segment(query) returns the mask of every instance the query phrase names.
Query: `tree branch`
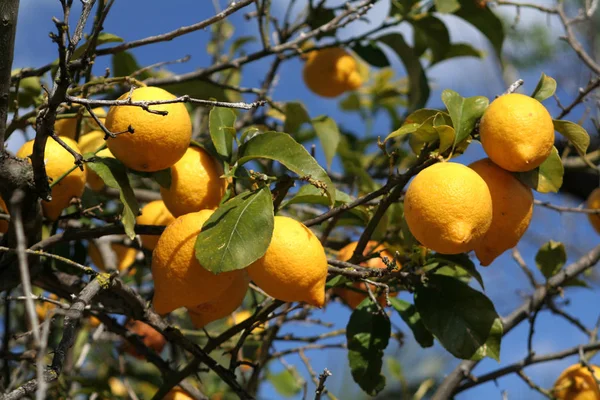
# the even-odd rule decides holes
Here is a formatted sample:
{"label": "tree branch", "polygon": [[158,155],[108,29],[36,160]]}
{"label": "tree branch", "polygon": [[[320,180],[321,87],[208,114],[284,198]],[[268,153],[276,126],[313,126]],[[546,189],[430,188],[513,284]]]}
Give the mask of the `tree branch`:
{"label": "tree branch", "polygon": [[3,0],[0,4],[0,53],[2,56],[0,58],[0,153],[4,153],[4,143],[10,98],[11,74],[14,52],[14,44],[16,33],[17,20],[19,4],[19,0]]}

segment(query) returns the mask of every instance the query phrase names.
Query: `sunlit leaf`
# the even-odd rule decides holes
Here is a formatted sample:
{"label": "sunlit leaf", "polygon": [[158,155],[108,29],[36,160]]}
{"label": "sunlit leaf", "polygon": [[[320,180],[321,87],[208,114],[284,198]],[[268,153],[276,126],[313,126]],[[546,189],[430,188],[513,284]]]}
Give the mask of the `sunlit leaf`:
{"label": "sunlit leaf", "polygon": [[411,330],[417,342],[424,348],[433,346],[433,336],[422,323],[421,318],[414,305],[400,299],[390,297],[390,302],[392,306],[398,313]]}
{"label": "sunlit leaf", "polygon": [[558,192],[558,191],[562,185],[564,172],[564,167],[563,165],[557,149],[553,147],[551,154],[541,165],[533,170],[525,172],[519,172],[515,173],[518,179],[526,185],[541,193]]}
{"label": "sunlit leaf", "polygon": [[546,75],[542,73],[537,85],[532,94],[532,97],[541,102],[548,98],[552,97],[555,92],[557,87],[557,83],[553,78]]}
{"label": "sunlit leaf", "polygon": [[453,122],[453,127],[455,131],[455,145],[461,142],[468,137],[475,127],[476,123],[482,116],[490,101],[486,97],[478,96],[464,98],[454,91],[447,89],[442,92],[442,100],[446,106]]}
{"label": "sunlit leaf", "polygon": [[536,265],[543,275],[548,279],[558,273],[565,264],[567,260],[567,256],[565,248],[562,243],[550,240],[550,241],[541,246],[535,257]]}

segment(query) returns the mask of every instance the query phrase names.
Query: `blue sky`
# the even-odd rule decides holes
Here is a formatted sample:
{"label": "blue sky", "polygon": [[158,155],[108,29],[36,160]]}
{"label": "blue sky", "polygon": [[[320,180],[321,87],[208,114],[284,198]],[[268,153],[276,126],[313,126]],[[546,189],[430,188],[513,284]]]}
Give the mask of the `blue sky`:
{"label": "blue sky", "polygon": [[[462,58],[441,63],[428,71],[434,87],[427,107],[441,107],[440,94],[443,89],[453,89],[464,96],[483,95],[491,98],[503,92],[508,83],[517,78],[525,79],[523,93],[531,93],[542,71],[550,75],[558,71],[557,64],[541,65],[522,71],[512,69],[505,72],[506,82],[493,57],[489,56],[483,60]],[[129,41],[165,32],[200,21],[214,13],[213,3],[207,0],[135,1],[116,1],[104,29]],[[585,215],[554,212],[543,208],[536,208],[531,226],[518,247],[528,265],[535,269],[534,254],[544,242],[550,239],[565,242],[570,263],[595,246],[600,238],[590,227]],[[62,15],[59,0],[21,0],[14,67],[33,67],[45,64],[56,58],[56,49],[47,34],[55,29],[50,17]],[[359,131],[362,123],[356,116],[343,113],[337,109],[337,101],[320,98],[309,92],[300,79],[302,64],[298,59],[285,62],[281,70],[273,96],[276,101],[303,101],[312,116],[327,114],[341,125]],[[506,252],[489,267],[480,269],[486,285],[486,294],[491,298],[500,314],[505,315],[520,303],[531,290],[522,272]],[[174,73],[187,72],[207,65],[211,60],[205,53],[208,31],[201,31],[172,40],[133,50],[141,66],[191,55],[190,63],[169,66]],[[448,371],[457,364],[437,344],[433,349],[421,350],[414,342],[407,327],[394,314],[391,320],[407,334],[406,346],[399,350],[391,344],[387,351],[403,365],[408,377],[421,378],[430,376],[432,366],[448,361],[444,370]],[[538,354],[560,350],[584,342],[585,338],[569,324],[544,312],[538,319],[534,347]],[[334,374],[328,381],[328,387],[337,395],[342,395],[349,376],[345,350],[308,352],[315,370],[330,369]],[[498,380],[498,386],[491,382],[460,395],[457,399],[501,399],[501,390],[507,390],[510,399],[535,399],[539,396],[514,376]],[[576,288],[567,290],[565,297],[571,301],[568,309],[589,326],[594,324],[598,316],[599,295],[597,291]],[[502,365],[522,359],[526,353],[527,324],[523,324],[504,338],[501,356]],[[453,17],[443,17],[449,25],[452,41],[467,41],[491,55],[492,51],[485,38],[473,28]],[[526,372],[541,386],[549,387],[562,369],[578,360],[571,358],[528,368]],[[565,104],[587,80],[586,74],[574,73],[571,77],[560,75],[558,95]],[[332,321],[339,327],[344,327],[351,313],[347,308],[336,302],[314,316]],[[244,67],[242,86],[258,87],[269,60],[263,60]],[[229,20],[236,26],[236,37],[257,33],[255,23],[245,21],[239,12]],[[579,206],[579,200],[565,196],[535,194],[537,198],[557,204]],[[485,157],[480,145],[474,144],[457,161],[467,163]],[[387,2],[381,2],[368,15],[372,24],[381,21],[387,13]],[[339,37],[346,38],[368,28],[368,23],[361,22],[340,32]],[[389,133],[389,121],[383,116],[375,122],[374,131],[381,135]],[[494,360],[485,360],[475,370],[476,375],[500,367]],[[523,10],[521,21],[546,21],[545,16]],[[314,329],[296,324],[289,329],[298,335],[314,333]],[[96,73],[101,73],[110,63],[109,57],[97,60]],[[16,134],[9,143],[9,149],[16,150],[22,142],[21,135]],[[556,37],[561,33],[558,22],[549,19],[548,27]],[[298,366],[298,370],[306,377],[306,372],[296,356],[287,360]],[[544,102],[554,116],[558,112],[553,99]],[[397,60],[392,64],[398,76],[404,75],[404,69]],[[270,388],[260,394],[265,398],[278,398]],[[569,117],[575,122],[584,108],[580,107]],[[506,43],[507,50],[516,49],[515,43]],[[288,2],[273,1],[276,7]],[[225,8],[226,0],[219,0],[220,6]],[[399,30],[405,34],[411,32],[404,27]],[[410,296],[402,293],[401,298],[410,300]],[[502,9],[503,14],[510,15],[510,10]],[[568,51],[565,56],[574,57],[574,53]]]}

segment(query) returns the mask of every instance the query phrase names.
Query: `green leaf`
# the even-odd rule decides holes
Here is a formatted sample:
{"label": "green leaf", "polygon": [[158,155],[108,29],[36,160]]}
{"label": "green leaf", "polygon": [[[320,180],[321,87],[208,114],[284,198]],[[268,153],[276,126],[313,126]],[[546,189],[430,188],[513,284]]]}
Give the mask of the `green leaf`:
{"label": "green leaf", "polygon": [[210,111],[209,118],[209,128],[211,139],[219,155],[225,160],[230,160],[233,148],[233,138],[237,135],[234,127],[236,118],[235,112],[228,108],[215,107]]}
{"label": "green leaf", "polygon": [[252,36],[244,36],[237,38],[231,45],[229,49],[230,54],[233,55],[239,50],[241,52],[242,49],[246,44],[254,42],[257,40],[256,37]]}
{"label": "green leaf", "polygon": [[302,103],[294,102],[288,102],[285,106],[285,116],[284,131],[292,135],[296,134],[298,130],[303,123],[311,123],[310,118],[308,113],[306,109]]}
{"label": "green leaf", "polygon": [[371,41],[364,45],[359,44],[361,43],[356,43],[350,48],[360,57],[369,64],[375,67],[384,68],[390,66],[389,60],[383,51],[377,46],[376,42]]}
{"label": "green leaf", "polygon": [[264,255],[271,240],[273,230],[274,220],[272,197],[267,186],[253,192],[243,192],[220,206],[204,224],[195,244],[195,255],[200,264],[206,269],[216,274],[245,268],[250,264]]}
{"label": "green leaf", "polygon": [[[120,43],[124,41],[122,38],[116,35],[105,32],[101,32],[97,38],[96,45],[97,47],[108,43]],[[83,54],[89,43],[90,42],[86,42],[86,43],[77,48],[73,53],[70,60],[75,60],[79,58]],[[54,61],[58,63],[58,60]]]}
{"label": "green leaf", "polygon": [[486,343],[479,348],[471,359],[471,360],[478,361],[485,357],[489,357],[497,361],[500,361],[500,355],[501,341],[503,334],[503,326],[501,321],[499,318],[494,320],[490,334]]}
{"label": "green leaf", "polygon": [[586,158],[586,153],[590,143],[590,137],[586,130],[580,125],[570,121],[562,120],[553,120],[554,129],[569,140],[569,141],[575,148],[578,153],[591,168],[598,168]]}
{"label": "green leaf", "polygon": [[139,205],[132,189],[130,183],[125,166],[117,160],[112,158],[94,157],[86,163],[89,168],[99,175],[106,185],[119,190],[119,194],[123,207],[121,222],[123,223],[126,235],[132,240],[135,238],[135,233],[134,228],[137,215],[139,215]]}
{"label": "green leaf", "polygon": [[486,36],[494,48],[497,55],[500,59],[501,55],[502,47],[505,36],[503,24],[499,17],[493,12],[492,12],[487,3],[470,0],[459,0],[461,7],[453,14],[468,22],[475,27]]}
{"label": "green leaf", "polygon": [[291,136],[286,133],[276,132],[267,132],[255,136],[242,145],[239,150],[239,157],[237,164],[242,165],[246,162],[259,158],[264,158],[274,160],[279,162],[291,171],[303,178],[308,179],[322,187],[325,191],[329,199],[329,204],[333,206],[335,199],[335,188],[333,184],[325,171],[309,153],[305,148],[294,140]]}
{"label": "green leaf", "polygon": [[456,135],[454,145],[458,144],[468,137],[475,127],[476,123],[482,116],[490,101],[486,97],[478,96],[464,98],[454,91],[447,89],[442,92],[442,100],[446,106],[450,115]]}
{"label": "green leaf", "polygon": [[172,181],[171,168],[167,168],[162,170],[151,173],[151,177],[162,187],[166,189],[169,189]]}
{"label": "green leaf", "polygon": [[466,43],[455,43],[450,45],[448,49],[444,55],[442,59],[433,61],[428,65],[431,67],[439,62],[447,60],[452,58],[465,57],[475,57],[480,59],[484,58],[485,52],[479,50]]}
{"label": "green leaf", "polygon": [[414,53],[413,49],[407,45],[403,37],[400,33],[390,33],[379,37],[376,40],[389,46],[401,59],[406,69],[409,82],[408,94],[409,102],[408,110],[409,112],[420,108],[424,106],[429,98],[430,90],[427,78],[418,57]]}
{"label": "green leaf", "polygon": [[449,255],[436,253],[427,261],[430,262],[437,263],[437,266],[441,265],[449,267],[453,269],[459,268],[471,277],[475,278],[481,287],[481,288],[485,290],[484,283],[481,275],[467,254],[463,253],[454,255]]}
{"label": "green leaf", "polygon": [[[113,76],[118,77],[128,76],[142,68],[140,66],[133,55],[130,52],[124,51],[114,54],[112,57],[112,70]],[[142,80],[149,78],[151,75],[149,71],[145,71],[136,76],[137,79]]]}
{"label": "green leaf", "polygon": [[302,384],[296,376],[289,369],[285,369],[280,372],[275,374],[269,373],[267,374],[267,378],[269,382],[273,385],[278,394],[284,397],[291,397],[299,393],[302,389]]}
{"label": "green leaf", "polygon": [[348,322],[346,332],[349,364],[354,381],[359,385],[364,392],[373,397],[385,388],[386,377],[381,374],[384,351],[388,344],[391,333],[391,324],[386,315],[379,312],[377,306],[367,297],[353,312]]}
{"label": "green leaf", "polygon": [[544,100],[553,96],[556,90],[557,86],[557,82],[553,78],[546,75],[542,73],[539,81],[531,96],[540,102],[544,101]]}
{"label": "green leaf", "polygon": [[[335,13],[333,9],[329,9],[324,7],[322,1],[318,7],[311,7],[309,16],[306,20],[311,30],[314,30],[326,24],[335,18]],[[315,38],[318,39],[329,36],[335,36],[336,29],[332,30],[327,30],[323,33],[318,34]]]}
{"label": "green leaf", "polygon": [[413,25],[414,31],[413,31],[415,47],[414,48],[416,54],[420,56],[429,48],[431,51],[431,64],[434,64],[444,59],[450,47],[450,36],[445,24],[439,19],[433,16],[429,16],[422,18],[408,21]]}
{"label": "green leaf", "polygon": [[434,117],[433,124],[433,128],[437,133],[439,137],[440,144],[438,150],[441,154],[453,146],[455,139],[456,134],[455,129],[451,126],[447,125],[445,120],[441,113],[439,113]]}
{"label": "green leaf", "polygon": [[422,124],[418,123],[409,123],[402,126],[398,129],[395,131],[391,133],[385,138],[384,143],[391,139],[404,136],[411,133],[415,132],[420,125]]}
{"label": "green leaf", "polygon": [[538,167],[533,170],[525,172],[519,172],[515,173],[516,177],[524,184],[541,193],[558,192],[558,191],[562,185],[564,172],[564,168],[557,149],[554,147],[549,157]]}
{"label": "green leaf", "polygon": [[451,13],[459,9],[460,5],[457,0],[434,0],[437,11],[443,14],[446,13]]}
{"label": "green leaf", "polygon": [[566,251],[564,246],[561,242],[556,242],[551,240],[540,247],[536,255],[535,259],[537,267],[547,279],[548,279],[558,273],[565,264],[567,259]]}
{"label": "green leaf", "polygon": [[337,125],[335,121],[329,117],[325,116],[318,116],[312,120],[312,124],[318,136],[326,158],[328,168],[330,167],[333,157],[335,156],[340,139],[340,133]]}
{"label": "green leaf", "polygon": [[[492,302],[483,294],[456,279],[441,275],[430,275],[427,284],[417,287],[415,294],[415,305],[425,326],[451,354],[458,358],[469,359],[476,355],[482,346],[488,346],[484,353],[491,356],[499,352],[500,342],[488,343],[488,339],[496,334],[494,325],[499,318]],[[488,347],[498,345],[492,349]]]}
{"label": "green leaf", "polygon": [[409,327],[418,343],[424,348],[433,346],[433,336],[422,323],[421,318],[414,305],[400,299],[390,297],[391,306],[396,310],[404,321]]}

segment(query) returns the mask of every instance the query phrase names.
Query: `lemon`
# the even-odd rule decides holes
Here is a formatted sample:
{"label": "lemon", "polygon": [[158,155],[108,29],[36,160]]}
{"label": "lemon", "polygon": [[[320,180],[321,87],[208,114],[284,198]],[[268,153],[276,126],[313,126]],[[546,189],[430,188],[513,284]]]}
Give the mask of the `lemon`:
{"label": "lemon", "polygon": [[538,101],[528,96],[520,94],[508,94],[499,97],[491,103],[485,112],[481,120],[479,129],[481,142],[486,153],[493,162],[508,171],[519,172],[532,170],[542,164],[551,153],[554,142],[554,128],[552,119],[546,108]]}
{"label": "lemon", "polygon": [[600,389],[595,379],[600,379],[600,367],[596,366],[592,366],[594,373],[593,377],[588,368],[579,364],[574,364],[563,371],[558,378],[555,383],[552,391],[557,400],[596,400],[600,399]]}
{"label": "lemon", "polygon": [[[254,314],[248,310],[241,310],[236,312],[231,316],[227,319],[227,324],[233,326],[242,323]],[[264,331],[266,324],[261,324],[252,330],[255,333],[260,333]]]}
{"label": "lemon", "polygon": [[528,227],[532,217],[533,209],[533,195],[532,190],[523,184],[509,172],[499,167],[487,158],[473,163],[469,167],[479,174],[487,184],[491,195],[493,214],[491,226],[481,241],[477,243],[474,249],[477,257],[483,266],[487,266],[497,257],[507,250],[516,246]]}
{"label": "lemon", "polygon": [[404,203],[404,212],[406,221],[411,232],[418,241],[425,246],[437,252],[445,254],[456,254],[472,250],[478,241],[482,239],[490,227],[492,219],[492,199],[487,184],[475,171],[461,164],[449,162],[435,164],[424,169],[413,180],[406,193]]}
{"label": "lemon", "polygon": [[156,311],[160,314],[166,314],[180,307],[193,307],[216,299],[229,287],[239,274],[244,274],[243,270],[227,272],[216,275],[202,267],[196,259],[194,247],[198,235],[204,222],[212,215],[213,211],[209,210],[203,210],[199,212],[186,214],[169,224],[159,239],[153,252],[152,267],[152,273],[155,286],[153,304]]}
{"label": "lemon", "polygon": [[[126,327],[132,333],[139,336],[145,346],[151,349],[157,353],[161,353],[166,343],[165,337],[151,326],[139,320],[131,320],[127,322]],[[145,358],[137,352],[132,344],[126,341],[124,348],[125,351],[130,354],[139,359]]]}
{"label": "lemon", "polygon": [[[95,152],[99,148],[104,145],[105,141],[104,139],[105,135],[102,131],[95,130],[90,132],[86,135],[81,137],[79,141],[79,146],[82,152],[85,153]],[[99,191],[103,189],[105,185],[103,180],[89,167],[87,170],[87,183],[90,188],[95,191]],[[96,153],[96,157],[114,158],[114,157],[108,148],[106,148]]]}
{"label": "lemon", "polygon": [[179,387],[175,387],[170,391],[163,397],[163,400],[192,400],[193,398],[187,392],[180,388]]}
{"label": "lemon", "polygon": [[[165,111],[169,113],[163,116],[151,113],[137,106],[114,106],[110,108],[106,118],[106,127],[113,133],[125,132],[131,124],[135,132],[133,134],[127,133],[120,134],[107,140],[108,147],[116,158],[129,168],[139,171],[148,172],[153,172],[169,168],[183,156],[190,143],[192,127],[190,118],[184,103],[172,103],[168,104],[150,106],[149,109],[155,111]],[[142,87],[134,90],[131,95],[131,101],[138,101],[171,100],[177,97],[162,89],[154,87]],[[125,92],[118,100],[123,100],[128,98],[130,94]]]}
{"label": "lemon", "polygon": [[[54,127],[55,133],[60,136],[64,136],[75,140],[77,128],[77,117],[73,117],[69,118],[64,118],[56,119]],[[100,128],[91,115],[85,110],[81,120],[81,129],[80,133],[81,137],[89,132]],[[103,124],[105,123],[106,111],[102,108],[96,108],[91,110]],[[76,108],[70,113],[77,112]]]}
{"label": "lemon", "polygon": [[323,247],[317,237],[303,224],[288,217],[276,216],[274,220],[274,227],[272,239],[265,255],[250,265],[247,269],[252,280],[269,295],[277,299],[288,302],[301,301],[319,307],[323,306],[325,295],[325,284],[328,268],[326,255]]}
{"label": "lemon", "polygon": [[168,189],[161,187],[161,196],[165,204],[175,217],[205,209],[215,209],[219,204],[225,192],[227,185],[227,180],[221,177],[224,169],[204,150],[195,146],[187,149],[184,155],[176,164],[171,167],[171,185]]}
{"label": "lemon", "polygon": [[[151,225],[166,226],[175,220],[175,218],[169,211],[162,200],[156,200],[147,204],[141,209],[141,213],[136,220],[137,224],[146,225]],[[159,237],[158,235],[140,235],[141,240],[144,247],[149,250],[154,250],[158,241]]]}
{"label": "lemon", "polygon": [[[117,261],[117,268],[119,271],[123,271],[130,267],[135,262],[137,251],[135,248],[130,247],[117,243],[111,243],[110,246],[111,250],[113,251]],[[106,271],[105,264],[98,248],[94,243],[89,241],[88,253],[93,264],[97,266],[99,270]]]}
{"label": "lemon", "polygon": [[[591,209],[600,209],[600,188],[596,188],[589,196],[587,200],[587,207]],[[596,231],[600,234],[600,214],[587,214],[590,222]]]}
{"label": "lemon", "polygon": [[247,292],[250,279],[244,270],[243,273],[238,274],[229,287],[217,298],[209,302],[201,304],[197,306],[188,308],[189,314],[193,324],[198,330],[209,323],[225,317],[234,312],[242,303]]}
{"label": "lemon", "polygon": [[[86,169],[84,165],[83,172],[80,168],[76,168],[53,187],[51,192],[52,198],[51,202],[42,201],[42,206],[44,214],[47,218],[54,221],[59,217],[63,209],[69,206],[71,199],[79,197],[83,194],[86,182]],[[51,138],[48,138],[45,149],[44,159],[47,175],[51,181],[57,179],[72,168],[74,165],[74,158],[64,147]],[[16,155],[22,158],[26,158],[30,161],[29,157],[33,151],[34,140],[26,142],[17,152]],[[81,154],[81,151],[76,142],[67,137],[60,137],[71,149]]]}
{"label": "lemon", "polygon": [[328,98],[336,97],[347,91],[358,89],[362,84],[362,78],[358,70],[358,65],[355,59],[347,52],[341,48],[326,48],[308,53],[303,71],[303,79],[308,88],[317,95]]}

